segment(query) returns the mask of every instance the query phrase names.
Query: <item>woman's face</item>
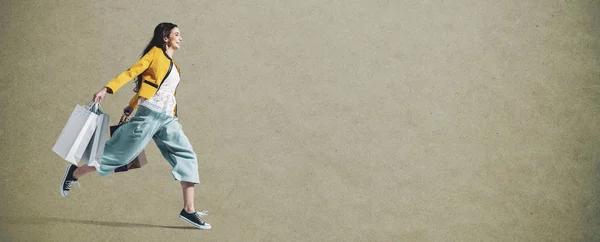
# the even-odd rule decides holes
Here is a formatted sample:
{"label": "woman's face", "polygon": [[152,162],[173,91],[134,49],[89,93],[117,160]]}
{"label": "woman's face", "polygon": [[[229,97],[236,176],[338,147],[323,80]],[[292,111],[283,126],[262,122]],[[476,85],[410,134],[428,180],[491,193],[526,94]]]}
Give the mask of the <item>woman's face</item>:
{"label": "woman's face", "polygon": [[165,38],[165,41],[168,47],[178,50],[180,47],[182,39],[179,29],[176,27],[171,30],[171,31],[168,38]]}

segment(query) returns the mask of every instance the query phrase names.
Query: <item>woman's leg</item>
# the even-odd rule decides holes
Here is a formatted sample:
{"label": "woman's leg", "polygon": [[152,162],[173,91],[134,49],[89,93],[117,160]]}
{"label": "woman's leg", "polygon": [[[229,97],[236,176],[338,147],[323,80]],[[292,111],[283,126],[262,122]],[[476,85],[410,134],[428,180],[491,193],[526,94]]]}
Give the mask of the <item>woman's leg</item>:
{"label": "woman's leg", "polygon": [[162,154],[172,167],[172,174],[175,179],[181,182],[182,191],[184,200],[184,206],[179,216],[183,220],[200,229],[211,229],[211,225],[201,220],[201,217],[207,215],[207,211],[197,212],[194,206],[194,185],[199,183],[198,164],[196,156],[188,139],[184,134],[176,118],[166,123],[156,134],[153,138]]}
{"label": "woman's leg", "polygon": [[128,123],[124,124],[115,131],[112,138],[108,140],[105,146],[104,152],[100,166],[95,169],[101,177],[103,177],[114,172],[114,170],[129,163],[137,157],[141,151],[145,148],[152,138],[163,122],[163,119],[159,118],[160,114],[154,112],[143,106],[140,106],[138,110]]}
{"label": "woman's leg", "polygon": [[185,182],[181,182],[181,185],[183,194],[184,206],[184,210],[189,213],[195,212],[194,201],[194,194],[195,190],[194,187],[195,183]]}
{"label": "woman's leg", "polygon": [[[135,122],[130,122],[119,127],[113,135],[105,144],[104,152],[101,164],[99,168],[101,170],[100,175],[103,176],[111,172],[117,168],[127,164],[131,160],[133,160],[150,141],[155,129],[156,124],[152,123],[151,119],[137,116]],[[86,164],[76,169],[73,173],[73,178],[78,179],[87,174],[97,171],[96,167],[90,166]]]}
{"label": "woman's leg", "polygon": [[97,171],[96,170],[96,168],[92,166],[85,165],[80,167],[79,167],[74,171],[73,176],[76,179],[78,179],[87,174],[91,172]]}
{"label": "woman's leg", "polygon": [[184,202],[184,207],[179,216],[181,219],[189,223],[198,228],[203,229],[211,229],[211,224],[205,222],[200,218],[207,215],[207,211],[196,212],[194,206],[194,183],[182,181],[181,184],[183,194]]}
{"label": "woman's leg", "polygon": [[172,167],[172,174],[175,179],[181,182],[187,182],[195,184],[200,184],[199,178],[197,157],[193,149],[189,140],[183,132],[181,127],[176,118],[165,124],[154,136],[153,138],[162,155]]}

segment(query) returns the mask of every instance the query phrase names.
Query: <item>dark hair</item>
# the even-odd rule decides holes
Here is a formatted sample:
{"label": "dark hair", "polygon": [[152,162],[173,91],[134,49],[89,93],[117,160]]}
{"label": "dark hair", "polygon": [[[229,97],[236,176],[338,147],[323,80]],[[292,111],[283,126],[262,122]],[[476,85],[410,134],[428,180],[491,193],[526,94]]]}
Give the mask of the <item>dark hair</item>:
{"label": "dark hair", "polygon": [[[165,43],[164,38],[166,37],[168,38],[173,28],[178,27],[176,24],[165,22],[159,24],[155,27],[153,36],[151,40],[143,51],[141,56],[143,57],[146,54],[155,46],[165,50]],[[136,77],[135,82],[136,85],[133,91],[135,92],[139,91],[139,88],[142,80],[142,73]]]}

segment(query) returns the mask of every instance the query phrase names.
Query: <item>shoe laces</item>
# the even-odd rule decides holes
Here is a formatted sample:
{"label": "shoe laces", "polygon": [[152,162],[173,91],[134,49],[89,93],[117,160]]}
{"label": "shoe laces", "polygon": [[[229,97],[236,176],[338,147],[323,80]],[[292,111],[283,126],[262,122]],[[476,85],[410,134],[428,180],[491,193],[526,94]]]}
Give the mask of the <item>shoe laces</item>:
{"label": "shoe laces", "polygon": [[199,221],[201,217],[206,216],[208,215],[208,211],[205,210],[201,212],[196,212],[194,213],[195,217],[199,219]]}
{"label": "shoe laces", "polygon": [[80,189],[80,183],[77,181],[67,181],[66,184],[68,189],[69,189],[75,184],[77,184],[79,187]]}

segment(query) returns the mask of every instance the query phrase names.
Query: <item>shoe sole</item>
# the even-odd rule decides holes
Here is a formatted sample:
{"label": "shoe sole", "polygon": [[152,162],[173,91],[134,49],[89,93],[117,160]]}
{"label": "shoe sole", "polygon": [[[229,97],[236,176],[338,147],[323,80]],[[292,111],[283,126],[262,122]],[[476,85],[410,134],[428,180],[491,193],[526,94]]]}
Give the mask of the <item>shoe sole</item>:
{"label": "shoe sole", "polygon": [[209,226],[205,226],[199,225],[195,223],[180,215],[179,214],[179,218],[189,223],[195,227],[201,229],[208,230],[212,229],[211,228],[210,224]]}
{"label": "shoe sole", "polygon": [[65,182],[67,176],[69,172],[69,170],[71,166],[72,165],[68,165],[65,172],[62,180],[60,186],[60,192],[62,196],[62,197],[66,197],[68,195],[68,191],[67,194],[65,194],[63,189],[63,185]]}

